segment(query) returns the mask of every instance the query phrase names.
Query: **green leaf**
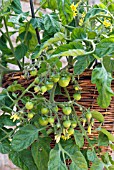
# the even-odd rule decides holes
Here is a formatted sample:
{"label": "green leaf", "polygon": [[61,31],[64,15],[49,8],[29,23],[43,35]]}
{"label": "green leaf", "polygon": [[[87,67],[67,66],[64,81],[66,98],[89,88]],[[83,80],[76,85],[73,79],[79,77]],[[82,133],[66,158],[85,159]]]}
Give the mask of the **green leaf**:
{"label": "green leaf", "polygon": [[74,71],[75,75],[79,75],[83,73],[84,71],[90,64],[94,59],[93,57],[89,56],[80,56],[76,58],[76,62],[74,66]]}
{"label": "green leaf", "polygon": [[100,131],[106,135],[110,141],[114,142],[114,135],[113,135],[105,129],[103,128],[101,128]]}
{"label": "green leaf", "polygon": [[51,150],[50,153],[48,165],[48,170],[67,170],[67,169],[66,165],[62,162],[60,155],[61,151],[60,153],[60,150],[58,150],[54,148],[54,149]]}
{"label": "green leaf", "polygon": [[12,116],[8,115],[1,115],[0,118],[0,125],[5,126],[15,126],[16,124],[16,122],[14,122],[9,118]]}
{"label": "green leaf", "polygon": [[46,61],[53,67],[55,65],[59,68],[63,67],[62,66],[62,62],[58,59],[60,58],[56,57],[55,58],[51,58]]}
{"label": "green leaf", "polygon": [[63,24],[65,25],[70,23],[73,19],[73,14],[72,10],[70,6],[71,4],[70,5],[70,0],[57,0],[58,4],[58,6],[59,14]]}
{"label": "green leaf", "polygon": [[114,151],[114,144],[110,144],[110,148]]}
{"label": "green leaf", "polygon": [[10,144],[8,140],[4,140],[2,143],[0,141],[0,153],[4,154],[8,154],[10,150],[11,149]]}
{"label": "green leaf", "polygon": [[78,146],[79,146],[79,148],[83,147],[84,143],[84,139],[82,133],[81,133],[77,130],[75,130],[74,135],[75,141]]}
{"label": "green leaf", "polygon": [[91,112],[93,118],[94,118],[100,122],[104,122],[104,118],[102,114],[99,112],[94,110],[92,111]]}
{"label": "green leaf", "polygon": [[68,152],[70,155],[74,155],[76,151],[80,151],[79,150],[78,144],[77,146],[74,141],[71,140],[73,139],[69,140],[71,139],[65,141],[63,140],[62,142],[61,140],[61,144],[64,150]]}
{"label": "green leaf", "polygon": [[15,92],[19,90],[19,91],[23,91],[25,88],[21,86],[22,85],[17,83],[19,82],[15,81],[9,86],[8,86],[7,90],[10,92]]}
{"label": "green leaf", "polygon": [[105,68],[107,71],[108,72],[112,73],[114,70],[114,59],[113,61],[114,56],[112,55],[108,56],[104,56],[103,59],[103,64]]}
{"label": "green leaf", "polygon": [[108,146],[109,144],[109,140],[107,136],[108,135],[103,134],[105,133],[100,132],[98,138],[98,145],[101,146]]}
{"label": "green leaf", "polygon": [[16,57],[19,61],[26,55],[27,51],[28,50],[26,45],[23,43],[19,45],[18,45],[15,50],[15,53]]}
{"label": "green leaf", "polygon": [[106,38],[100,41],[100,43],[96,46],[96,50],[95,51],[96,55],[100,58],[104,57],[104,56],[112,54],[114,51],[114,37],[110,37],[112,38]]}
{"label": "green leaf", "polygon": [[50,34],[53,34],[60,31],[60,26],[59,22],[55,19],[53,15],[47,14],[46,14],[44,18],[44,27],[46,31]]}
{"label": "green leaf", "polygon": [[[63,33],[59,32],[55,34],[53,38],[51,38],[44,43],[40,48],[38,51],[38,52],[35,56],[35,58],[39,57],[44,49],[49,46],[55,43],[55,42],[62,41],[65,37],[65,35]],[[34,59],[34,54],[30,57],[33,59]]]}
{"label": "green leaf", "polygon": [[11,8],[12,7],[14,12],[17,14],[18,14],[22,13],[22,9],[21,5],[20,0],[13,0],[11,4]]}
{"label": "green leaf", "polygon": [[33,143],[31,149],[33,158],[36,165],[38,169],[39,170],[44,170],[48,169],[49,154],[50,150],[50,138],[39,138],[38,141]]}
{"label": "green leaf", "polygon": [[89,161],[93,162],[95,160],[96,156],[95,152],[92,150],[88,149],[87,152],[87,157]]}
{"label": "green leaf", "polygon": [[10,5],[11,1],[11,0],[3,0],[2,3],[3,1],[2,6],[3,10],[5,13]]}
{"label": "green leaf", "polygon": [[73,49],[71,50],[70,50],[62,52],[59,53],[51,56],[52,57],[66,56],[68,57],[69,56],[74,56],[75,57],[80,56],[85,54],[85,51],[81,49],[75,49],[77,50]]}
{"label": "green leaf", "polygon": [[88,170],[87,163],[83,155],[80,151],[77,151],[77,153],[76,151],[74,155],[70,155],[72,156],[70,157],[72,161],[71,165],[70,166],[70,170]]}
{"label": "green leaf", "polygon": [[107,72],[105,68],[103,66],[101,67],[96,67],[92,72],[92,77],[91,81],[94,85],[95,83],[99,94],[99,95],[97,99],[98,105],[103,108],[107,108],[110,105],[111,97],[114,96],[114,94],[111,88],[111,84],[112,78],[111,74]]}
{"label": "green leaf", "polygon": [[84,19],[84,21],[88,21],[87,20],[92,18],[93,16],[95,18],[97,14],[104,13],[105,15],[106,11],[106,10],[99,8],[90,8],[90,9],[87,13]]}
{"label": "green leaf", "polygon": [[92,164],[91,168],[89,169],[92,170],[103,170],[104,166],[104,164],[98,159],[96,159]]}
{"label": "green leaf", "polygon": [[86,34],[84,29],[82,28],[75,28],[72,33],[71,36],[72,41],[73,40],[80,39],[85,39],[86,38]]}
{"label": "green leaf", "polygon": [[12,151],[9,155],[9,157],[15,165],[19,167],[23,170],[32,170],[30,169],[35,170],[37,170],[37,168],[35,164],[30,150],[24,150],[20,152],[18,152]]}
{"label": "green leaf", "polygon": [[32,125],[27,125],[23,127],[18,130],[14,136],[12,142],[11,141],[11,145],[13,149],[13,150],[18,151],[20,151],[29,147],[34,141],[38,139],[38,131],[39,131],[41,130],[36,128]]}
{"label": "green leaf", "polygon": [[114,170],[114,165],[111,166],[107,168],[109,168],[109,170]]}

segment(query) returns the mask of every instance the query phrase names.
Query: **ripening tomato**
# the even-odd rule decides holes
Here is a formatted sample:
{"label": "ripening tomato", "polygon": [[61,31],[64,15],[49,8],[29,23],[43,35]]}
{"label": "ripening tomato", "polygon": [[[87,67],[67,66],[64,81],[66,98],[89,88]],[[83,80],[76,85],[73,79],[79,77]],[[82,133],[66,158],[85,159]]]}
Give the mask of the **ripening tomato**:
{"label": "ripening tomato", "polygon": [[60,77],[60,75],[58,74],[53,75],[51,77],[53,82],[56,83],[59,81]]}
{"label": "ripening tomato", "polygon": [[48,120],[49,123],[52,124],[53,124],[55,120],[54,117],[49,117]]}
{"label": "ripening tomato", "polygon": [[47,87],[45,86],[41,86],[41,92],[44,93],[47,91]]}
{"label": "ripening tomato", "polygon": [[74,129],[73,128],[69,128],[68,130],[68,134],[71,135],[75,134],[74,133]]}
{"label": "ripening tomato", "polygon": [[61,77],[58,82],[61,87],[67,87],[68,86],[70,81],[69,78],[70,77]]}
{"label": "ripening tomato", "polygon": [[72,111],[71,107],[66,106],[66,108],[65,106],[62,110],[65,115],[70,115]]}
{"label": "ripening tomato", "polygon": [[71,124],[71,121],[69,120],[67,120],[63,122],[63,126],[66,128],[69,128]]}
{"label": "ripening tomato", "polygon": [[49,81],[47,81],[46,84],[47,90],[48,90],[52,89],[54,85],[53,82]]}
{"label": "ripening tomato", "polygon": [[33,105],[34,106],[32,102],[27,102],[25,105],[26,109],[29,110],[33,109]]}
{"label": "ripening tomato", "polygon": [[79,93],[75,93],[74,95],[73,93],[73,98],[78,101],[79,100],[81,99],[81,94]]}
{"label": "ripening tomato", "polygon": [[30,72],[31,76],[36,76],[37,74],[37,70],[36,69],[31,71]]}
{"label": "ripening tomato", "polygon": [[48,119],[45,117],[40,117],[39,120],[39,124],[43,126],[46,126],[48,123]]}
{"label": "ripening tomato", "polygon": [[47,115],[49,113],[49,109],[47,108],[41,108],[41,113],[45,115]]}

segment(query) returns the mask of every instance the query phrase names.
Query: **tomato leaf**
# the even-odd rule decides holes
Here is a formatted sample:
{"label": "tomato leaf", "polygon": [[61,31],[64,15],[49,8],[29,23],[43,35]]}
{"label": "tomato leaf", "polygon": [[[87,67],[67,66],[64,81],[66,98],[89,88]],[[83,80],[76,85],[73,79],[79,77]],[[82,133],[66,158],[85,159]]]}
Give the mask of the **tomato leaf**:
{"label": "tomato leaf", "polygon": [[48,165],[48,170],[67,170],[67,169],[66,165],[62,162],[60,155],[60,153],[61,153],[59,149],[58,150],[54,148],[54,149],[51,150],[50,153]]}
{"label": "tomato leaf", "polygon": [[11,4],[11,6],[16,14],[18,14],[22,13],[22,9],[21,5],[20,0],[13,0]]}
{"label": "tomato leaf", "polygon": [[47,14],[46,14],[44,18],[44,27],[46,31],[50,34],[53,34],[60,31],[60,26],[59,22],[55,19],[53,15]]}
{"label": "tomato leaf", "polygon": [[93,162],[95,160],[96,156],[95,152],[92,150],[88,149],[87,152],[87,157],[89,161]]}
{"label": "tomato leaf", "polygon": [[71,155],[71,158],[72,162],[70,166],[70,170],[88,170],[87,163],[83,155],[80,151],[76,151],[78,152],[75,152],[75,154]]}
{"label": "tomato leaf", "polygon": [[12,149],[16,151],[20,151],[27,148],[28,147],[36,140],[38,139],[38,131],[41,130],[36,128],[32,125],[27,125],[23,127],[18,130],[14,136],[12,141],[11,143]]}
{"label": "tomato leaf", "polygon": [[89,169],[92,170],[103,170],[104,166],[103,162],[102,162],[98,159],[96,159],[92,164],[91,168]]}
{"label": "tomato leaf", "polygon": [[72,40],[81,39],[85,39],[86,38],[86,34],[84,29],[82,28],[76,28],[74,29],[73,30],[73,31],[71,35]]}
{"label": "tomato leaf", "polygon": [[20,60],[26,55],[27,51],[27,46],[23,43],[19,45],[18,45],[15,50],[15,54],[17,59]]}
{"label": "tomato leaf", "polygon": [[91,112],[93,118],[94,118],[100,122],[104,122],[104,118],[102,114],[99,112],[94,110],[92,111]]}
{"label": "tomato leaf", "polygon": [[111,97],[114,96],[114,94],[111,88],[111,84],[112,78],[111,74],[107,72],[105,68],[103,66],[101,67],[96,67],[92,72],[92,77],[91,81],[94,85],[95,83],[99,94],[99,95],[97,99],[98,105],[103,108],[107,108],[110,105]]}
{"label": "tomato leaf", "polygon": [[38,141],[33,143],[32,146],[31,150],[34,161],[38,169],[39,170],[44,170],[48,169],[47,165],[48,166],[49,157],[50,147],[50,138],[39,138]]}
{"label": "tomato leaf", "polygon": [[7,139],[2,142],[0,142],[0,153],[4,154],[8,154],[10,152],[11,146],[10,148],[10,143]]}
{"label": "tomato leaf", "polygon": [[108,146],[109,144],[109,140],[107,136],[108,135],[103,134],[105,133],[100,132],[98,138],[98,145],[101,146]]}
{"label": "tomato leaf", "polygon": [[82,133],[81,133],[77,130],[75,130],[74,134],[74,138],[76,143],[79,147],[79,148],[83,147],[84,143],[84,139]]}
{"label": "tomato leaf", "polygon": [[37,170],[37,168],[35,164],[30,150],[24,150],[20,152],[11,151],[9,155],[9,157],[15,165],[19,167],[24,170],[32,170],[30,169],[35,170]]}
{"label": "tomato leaf", "polygon": [[114,135],[113,135],[105,129],[104,128],[100,128],[100,131],[106,135],[110,141],[114,142]]}
{"label": "tomato leaf", "polygon": [[59,14],[63,24],[65,25],[70,23],[73,19],[73,14],[72,10],[70,6],[70,0],[57,0],[58,4],[58,6]]}

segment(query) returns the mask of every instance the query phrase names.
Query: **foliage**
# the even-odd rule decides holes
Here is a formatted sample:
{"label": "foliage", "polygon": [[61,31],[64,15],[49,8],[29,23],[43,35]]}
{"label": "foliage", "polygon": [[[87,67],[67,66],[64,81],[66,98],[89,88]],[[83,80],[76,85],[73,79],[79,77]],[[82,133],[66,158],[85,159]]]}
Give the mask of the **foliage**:
{"label": "foliage", "polygon": [[[31,17],[31,12],[23,12],[20,0],[3,0],[0,9],[0,80],[2,83],[2,78],[6,73],[17,72],[21,71],[24,77],[28,80],[33,80],[27,87],[23,87],[18,81],[15,81],[0,93],[0,109],[2,113],[0,116],[0,153],[7,154],[14,164],[23,170],[68,170],[86,170],[90,167],[90,170],[102,170],[105,168],[108,170],[114,169],[114,162],[108,153],[102,153],[102,147],[111,147],[114,151],[114,136],[102,126],[105,120],[104,116],[99,112],[83,106],[80,103],[82,88],[78,83],[79,76],[87,69],[92,69],[91,81],[97,88],[98,94],[97,103],[102,108],[106,108],[109,106],[114,93],[111,88],[111,83],[113,79],[114,63],[114,5],[112,1],[102,0],[99,5],[90,6],[86,0],[40,0],[40,7],[35,12],[36,17]],[[68,99],[62,102],[56,101],[56,95],[64,96]],[[75,91],[71,97],[67,86],[71,84]],[[96,130],[99,136],[93,139],[88,137]],[[9,63],[18,66],[18,70],[10,70]],[[66,66],[63,66],[61,60],[64,56],[66,60]],[[46,14],[42,12],[46,7],[51,11]],[[94,120],[99,122],[98,127],[94,126]],[[16,36],[15,43],[12,41],[12,36]],[[81,115],[76,114],[79,110]],[[71,67],[73,70],[72,74],[70,71]],[[85,140],[88,145],[85,147]],[[76,111],[76,106],[79,109]],[[55,144],[52,146],[52,141]],[[25,61],[27,57],[28,62]],[[70,161],[69,165],[66,164]]]}

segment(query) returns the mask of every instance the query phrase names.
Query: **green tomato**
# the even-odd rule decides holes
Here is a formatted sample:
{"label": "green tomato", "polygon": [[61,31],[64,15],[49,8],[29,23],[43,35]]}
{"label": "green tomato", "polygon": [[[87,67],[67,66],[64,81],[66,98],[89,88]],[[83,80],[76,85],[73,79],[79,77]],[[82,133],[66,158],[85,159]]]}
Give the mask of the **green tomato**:
{"label": "green tomato", "polygon": [[79,86],[75,86],[74,88],[77,92],[79,90]]}
{"label": "green tomato", "polygon": [[66,128],[69,128],[71,125],[71,121],[69,120],[67,120],[63,122],[63,126]]}
{"label": "green tomato", "polygon": [[39,92],[40,91],[40,87],[39,86],[35,86],[34,89],[35,93]]}
{"label": "green tomato", "polygon": [[45,86],[41,86],[41,92],[44,93],[47,91],[47,87]]}
{"label": "green tomato", "polygon": [[48,119],[45,117],[40,117],[39,120],[39,124],[43,126],[46,126],[48,123]]}
{"label": "green tomato", "polygon": [[56,124],[57,128],[60,128],[62,126],[60,125],[62,124],[58,123]]}
{"label": "green tomato", "polygon": [[68,130],[68,134],[71,135],[75,134],[74,133],[74,129],[73,128],[69,128]]}
{"label": "green tomato", "polygon": [[73,93],[73,98],[78,101],[79,100],[81,99],[81,94],[79,93],[75,93],[74,95]]}
{"label": "green tomato", "polygon": [[48,117],[48,122],[51,124],[53,124],[55,120],[54,121],[54,117],[50,117],[49,119]]}
{"label": "green tomato", "polygon": [[47,115],[49,113],[49,109],[47,108],[41,108],[41,113],[45,115]]}
{"label": "green tomato", "polygon": [[67,87],[68,86],[70,81],[69,78],[70,77],[61,77],[58,82],[61,87]]}
{"label": "green tomato", "polygon": [[69,106],[63,108],[63,113],[66,115],[70,115],[72,111],[71,107],[67,107]]}
{"label": "green tomato", "polygon": [[73,128],[75,128],[77,126],[77,122],[76,121],[72,121],[71,126]]}
{"label": "green tomato", "polygon": [[46,84],[47,90],[48,90],[52,89],[54,85],[53,82],[47,81]]}
{"label": "green tomato", "polygon": [[37,70],[34,70],[30,71],[31,76],[36,76],[37,74]]}
{"label": "green tomato", "polygon": [[25,105],[26,109],[29,110],[33,109],[33,105],[34,106],[32,102],[27,102]]}
{"label": "green tomato", "polygon": [[60,77],[60,75],[58,74],[54,74],[56,75],[52,75],[52,77],[51,77],[53,82],[56,83],[59,81]]}
{"label": "green tomato", "polygon": [[31,119],[33,118],[34,114],[32,113],[28,113],[28,118]]}
{"label": "green tomato", "polygon": [[91,112],[87,112],[85,116],[88,122],[90,122],[90,121],[92,117],[92,116]]}
{"label": "green tomato", "polygon": [[34,81],[37,85],[39,82],[39,78],[37,76]]}
{"label": "green tomato", "polygon": [[54,112],[58,112],[58,107],[56,106],[52,108]]}

